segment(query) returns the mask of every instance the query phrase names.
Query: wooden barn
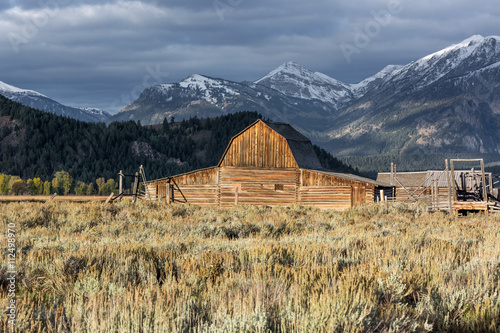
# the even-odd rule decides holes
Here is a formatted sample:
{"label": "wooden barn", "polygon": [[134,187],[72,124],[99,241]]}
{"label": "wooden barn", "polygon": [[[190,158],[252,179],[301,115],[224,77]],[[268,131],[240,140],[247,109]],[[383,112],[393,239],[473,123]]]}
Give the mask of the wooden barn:
{"label": "wooden barn", "polygon": [[353,206],[375,201],[375,196],[379,187],[387,187],[388,185],[369,179],[349,174],[336,173],[323,169],[314,151],[311,141],[287,124],[258,120],[232,138],[217,166],[168,177],[148,182],[148,191],[154,197],[167,202],[188,203],[196,205],[226,207],[237,204],[246,205],[266,205],[270,206],[296,204],[320,207],[326,209],[346,209]]}

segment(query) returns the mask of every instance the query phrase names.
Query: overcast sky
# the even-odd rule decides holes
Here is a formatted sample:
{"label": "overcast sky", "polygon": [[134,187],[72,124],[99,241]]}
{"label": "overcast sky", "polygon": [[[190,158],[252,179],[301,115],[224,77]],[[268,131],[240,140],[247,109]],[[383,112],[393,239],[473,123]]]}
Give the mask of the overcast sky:
{"label": "overcast sky", "polygon": [[114,112],[134,100],[145,87],[159,83],[177,82],[194,73],[236,81],[257,80],[284,62],[294,61],[313,71],[319,71],[344,82],[355,83],[377,72],[388,64],[405,64],[476,34],[485,36],[500,35],[500,7],[497,0],[472,1],[468,0],[359,0],[318,0],[311,2],[300,0],[183,0],[176,1],[80,0],[3,0],[0,4],[0,81],[22,88],[36,90],[66,105],[99,107]]}

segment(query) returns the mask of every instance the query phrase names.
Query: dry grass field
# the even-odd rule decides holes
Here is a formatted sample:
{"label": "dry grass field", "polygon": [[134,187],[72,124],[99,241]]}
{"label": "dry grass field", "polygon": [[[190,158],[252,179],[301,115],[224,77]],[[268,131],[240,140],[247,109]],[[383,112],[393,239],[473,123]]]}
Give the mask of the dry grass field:
{"label": "dry grass field", "polygon": [[[500,216],[476,216],[460,218],[444,213],[428,213],[425,207],[395,204],[358,207],[344,212],[323,211],[301,207],[237,207],[223,210],[146,202],[121,202],[111,205],[95,202],[80,203],[56,202],[46,203],[1,203],[2,247],[3,258],[7,257],[7,225],[15,226],[17,255],[16,332],[416,332],[435,331],[458,332],[494,332],[500,330]],[[1,282],[0,301],[3,310],[7,305],[7,267],[4,258],[0,271]],[[11,328],[3,311],[0,330],[7,333]]]}

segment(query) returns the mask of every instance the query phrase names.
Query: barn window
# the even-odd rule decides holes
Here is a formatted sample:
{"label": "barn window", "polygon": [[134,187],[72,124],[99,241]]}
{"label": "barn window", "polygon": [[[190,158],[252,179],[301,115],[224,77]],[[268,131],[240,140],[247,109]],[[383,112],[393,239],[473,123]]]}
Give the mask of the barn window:
{"label": "barn window", "polygon": [[284,189],[284,185],[282,184],[275,184],[275,191],[283,191]]}

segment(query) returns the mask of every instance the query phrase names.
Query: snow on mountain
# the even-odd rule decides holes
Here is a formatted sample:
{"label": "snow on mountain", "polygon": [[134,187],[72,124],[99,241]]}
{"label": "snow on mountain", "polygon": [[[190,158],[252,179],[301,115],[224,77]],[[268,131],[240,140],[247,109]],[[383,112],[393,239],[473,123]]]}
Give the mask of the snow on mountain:
{"label": "snow on mountain", "polygon": [[63,105],[36,91],[22,89],[5,83],[0,80],[0,94],[9,99],[27,106],[48,112],[73,118],[84,121],[93,122],[98,122],[103,121],[111,115],[107,112],[96,108],[79,108]]}
{"label": "snow on mountain", "polygon": [[227,96],[236,96],[241,94],[231,87],[231,82],[225,80],[212,78],[194,73],[182,81],[175,84],[162,84],[152,87],[157,90],[157,91],[166,95],[170,95],[175,89],[183,88],[187,91],[196,92],[197,96],[206,101],[213,104],[224,102]]}
{"label": "snow on mountain", "polygon": [[85,112],[96,115],[97,116],[103,117],[105,118],[110,116],[110,114],[106,111],[102,109],[93,107],[80,107],[76,108],[79,109]]}
{"label": "snow on mountain", "polygon": [[214,96],[213,91],[217,91],[217,95],[219,95],[224,99],[228,95],[239,95],[239,93],[229,87],[227,81],[219,79],[214,79],[204,76],[197,74],[193,74],[186,79],[180,82],[179,85],[184,88],[199,90],[204,93],[204,98],[207,102],[214,103],[218,103],[218,98]]}
{"label": "snow on mountain", "polygon": [[294,62],[287,62],[277,68],[255,82],[256,83],[277,90],[286,95],[307,100],[317,99],[337,106],[341,103],[350,100],[352,95],[349,85],[318,72],[313,72]]}
{"label": "snow on mountain", "polygon": [[405,66],[397,65],[389,65],[377,73],[367,78],[356,84],[351,84],[350,87],[355,96],[358,97],[362,96],[374,84],[380,83],[381,81],[385,81],[390,79],[393,75],[403,68]]}
{"label": "snow on mountain", "polygon": [[[321,73],[311,71],[294,62],[284,63],[255,82],[236,82],[194,74],[180,82],[160,85],[147,88],[136,101],[124,107],[119,114],[112,117],[108,121],[133,119],[148,124],[160,123],[165,118],[185,119],[193,116],[207,117],[247,110],[257,110],[264,116],[276,120],[290,123],[313,139],[324,142],[325,147],[339,155],[368,154],[432,151],[437,153],[443,151],[500,152],[500,41],[500,37],[473,37],[405,65],[389,65],[377,73],[355,84],[347,84]],[[464,137],[464,128],[468,131]]]}
{"label": "snow on mountain", "polygon": [[5,83],[1,81],[0,82],[0,94],[4,95],[9,95],[22,94],[35,96],[46,97],[48,97],[44,95],[32,90],[27,90],[16,87]]}
{"label": "snow on mountain", "polygon": [[399,69],[391,75],[390,82],[399,84],[399,88],[410,87],[414,91],[430,85],[442,79],[456,79],[457,77],[466,75],[492,65],[500,61],[500,37],[491,36],[485,37],[475,35],[459,43],[443,49],[408,64]]}

